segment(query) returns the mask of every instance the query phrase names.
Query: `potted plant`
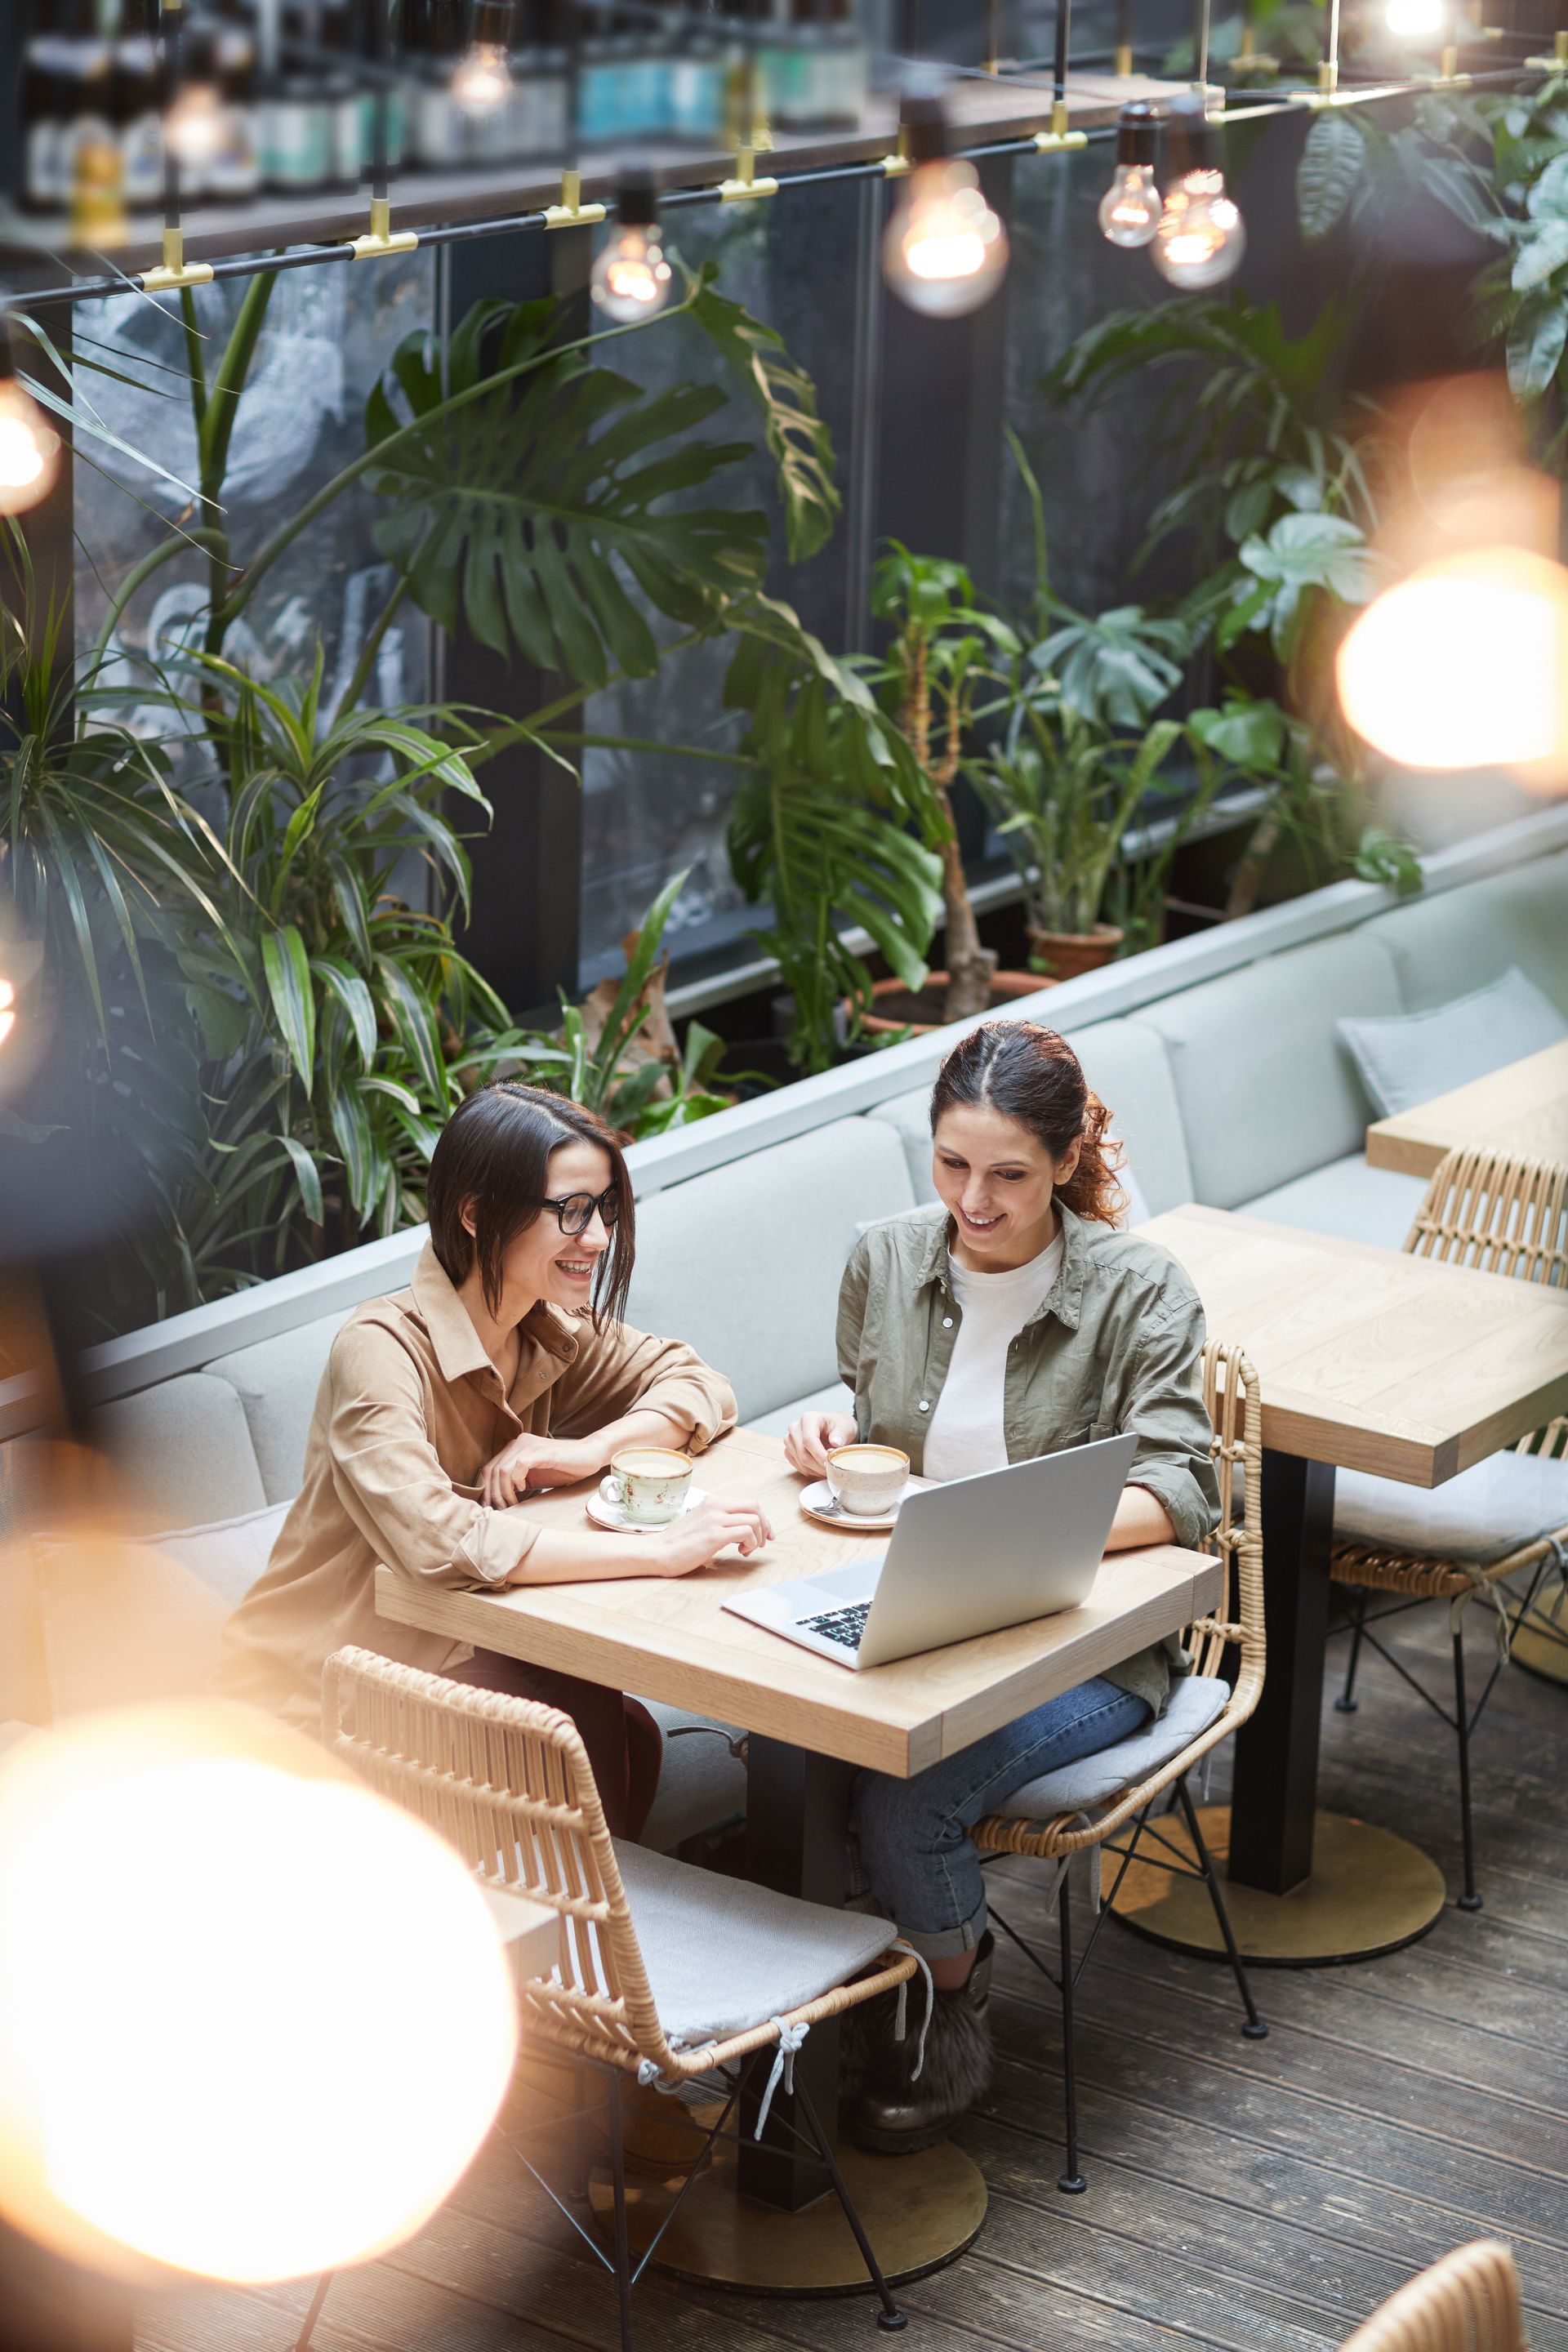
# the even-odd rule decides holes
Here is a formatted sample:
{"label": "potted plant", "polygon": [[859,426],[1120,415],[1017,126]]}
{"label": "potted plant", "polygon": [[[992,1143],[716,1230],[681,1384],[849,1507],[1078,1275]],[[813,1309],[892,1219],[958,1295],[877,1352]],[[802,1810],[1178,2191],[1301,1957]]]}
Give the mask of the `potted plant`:
{"label": "potted plant", "polygon": [[996,952],[982,946],[957,841],[951,794],[962,770],[978,692],[999,677],[996,662],[1016,660],[1020,639],[1008,622],[977,606],[970,576],[963,566],[943,559],[915,555],[897,541],[875,569],[871,596],[873,614],[894,628],[892,642],[876,681],[944,821],[941,849],[945,970],[928,973],[923,988],[911,992],[899,976],[876,985],[879,1010],[861,1024],[872,1034],[910,1028],[917,1033],[987,1011],[994,1004],[1037,992],[1041,982],[1033,973],[998,971]]}

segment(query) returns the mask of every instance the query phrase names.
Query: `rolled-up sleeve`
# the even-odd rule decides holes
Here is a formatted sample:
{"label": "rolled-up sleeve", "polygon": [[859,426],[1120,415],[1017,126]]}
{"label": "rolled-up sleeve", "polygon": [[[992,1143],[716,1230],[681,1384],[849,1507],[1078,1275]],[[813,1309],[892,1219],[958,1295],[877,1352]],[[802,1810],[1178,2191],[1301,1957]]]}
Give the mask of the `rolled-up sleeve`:
{"label": "rolled-up sleeve", "polygon": [[504,1584],[511,1577],[536,1540],[539,1524],[521,1510],[490,1510],[474,1492],[457,1485],[443,1466],[428,1434],[427,1405],[421,1369],[397,1338],[378,1324],[356,1322],[346,1327],[334,1344],[328,1369],[329,1411],[327,1435],[334,1492],[357,1529],[382,1562],[419,1580],[448,1587]]}
{"label": "rolled-up sleeve", "polygon": [[1218,1523],[1220,1496],[1211,1454],[1212,1430],[1198,1386],[1197,1366],[1205,1336],[1202,1307],[1191,1292],[1165,1297],[1154,1311],[1145,1315],[1127,1363],[1117,1426],[1138,1440],[1128,1482],[1151,1491],[1169,1516],[1177,1544],[1194,1549]]}
{"label": "rolled-up sleeve", "polygon": [[587,1434],[638,1408],[661,1412],[687,1428],[689,1450],[698,1454],[736,1425],[737,1403],[730,1383],[685,1343],[645,1334],[625,1324],[606,1324],[597,1332],[584,1325],[576,1355],[552,1391],[551,1427],[562,1437]]}

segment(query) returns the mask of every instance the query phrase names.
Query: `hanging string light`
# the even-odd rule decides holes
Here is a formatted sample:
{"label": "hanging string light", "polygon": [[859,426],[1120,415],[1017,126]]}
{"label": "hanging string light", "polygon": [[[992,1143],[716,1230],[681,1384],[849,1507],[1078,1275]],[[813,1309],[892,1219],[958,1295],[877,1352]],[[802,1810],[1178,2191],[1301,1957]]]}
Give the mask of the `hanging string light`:
{"label": "hanging string light", "polygon": [[47,496],[58,479],[60,457],[60,440],[16,373],[10,333],[4,311],[0,310],[0,515],[12,516],[29,510]]}
{"label": "hanging string light", "polygon": [[1111,244],[1123,248],[1138,248],[1152,242],[1163,218],[1163,204],[1153,176],[1159,129],[1159,113],[1150,102],[1140,100],[1124,105],[1119,111],[1115,169],[1110,184],[1100,205],[1098,217],[1101,233]]}
{"label": "hanging string light", "polygon": [[474,16],[472,37],[453,75],[451,95],[456,103],[470,113],[491,113],[507,101],[511,87],[510,47],[512,11],[510,0],[480,0]]}
{"label": "hanging string light", "polygon": [[1167,119],[1171,167],[1167,174],[1164,207],[1152,244],[1152,259],[1165,280],[1181,290],[1205,290],[1228,280],[1239,266],[1246,249],[1245,226],[1238,209],[1228,195],[1214,132],[1209,127],[1205,99],[1197,93],[1173,102]]}
{"label": "hanging string light", "polygon": [[200,173],[217,153],[226,136],[226,111],[213,68],[214,55],[211,41],[203,41],[193,55],[189,37],[181,42],[182,8],[166,8],[166,61],[169,72],[168,99],[163,125],[164,142],[184,169]]}
{"label": "hanging string light", "polygon": [[909,307],[927,316],[947,318],[967,314],[982,306],[997,289],[1007,267],[1008,241],[1001,219],[986,201],[973,163],[950,154],[944,108],[935,87],[906,90],[900,111],[901,146],[910,166],[883,238],[884,272],[889,285]]}
{"label": "hanging string light", "polygon": [[620,181],[615,227],[600,251],[591,272],[590,288],[593,301],[616,321],[628,324],[651,316],[666,305],[673,276],[659,240],[656,191],[651,173],[629,171]]}

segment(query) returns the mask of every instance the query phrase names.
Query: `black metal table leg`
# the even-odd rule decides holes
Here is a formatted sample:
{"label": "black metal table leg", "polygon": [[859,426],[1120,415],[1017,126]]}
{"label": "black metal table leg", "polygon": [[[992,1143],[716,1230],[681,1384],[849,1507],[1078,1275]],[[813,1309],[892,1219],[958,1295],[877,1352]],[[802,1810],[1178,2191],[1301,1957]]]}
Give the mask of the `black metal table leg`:
{"label": "black metal table leg", "polygon": [[[757,1885],[839,1908],[846,1893],[846,1852],[852,1767],[832,1759],[752,1734],[749,1743],[747,1876]],[[758,2068],[742,2103],[738,2183],[744,2195],[791,2212],[830,2192],[831,2184],[822,2168],[783,2126],[805,2127],[805,2119],[780,2084],[762,2141],[752,2137],[766,2071]],[[839,2032],[836,2020],[814,2025],[795,2061],[795,2078],[807,2085],[817,2117],[831,2138],[837,2136]]]}
{"label": "black metal table leg", "polygon": [[1275,1895],[1286,1895],[1311,1875],[1321,1698],[1331,1597],[1329,1568],[1333,1511],[1334,1467],[1266,1448],[1263,1458],[1262,1528],[1268,1661],[1264,1688],[1257,1710],[1237,1735],[1228,1870],[1229,1880]]}

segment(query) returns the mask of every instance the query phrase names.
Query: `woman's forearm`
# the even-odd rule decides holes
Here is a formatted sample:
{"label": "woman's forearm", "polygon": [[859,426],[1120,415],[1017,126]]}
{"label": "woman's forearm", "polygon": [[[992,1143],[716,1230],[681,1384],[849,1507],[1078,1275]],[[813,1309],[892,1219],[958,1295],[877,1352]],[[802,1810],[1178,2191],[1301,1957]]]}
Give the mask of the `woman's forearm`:
{"label": "woman's forearm", "polygon": [[513,1585],[539,1585],[650,1576],[660,1572],[654,1549],[657,1536],[629,1536],[584,1528],[581,1530],[542,1528],[507,1580]]}
{"label": "woman's forearm", "polygon": [[1174,1542],[1174,1529],[1165,1507],[1148,1488],[1129,1484],[1119,1502],[1106,1546],[1108,1550],[1151,1547]]}
{"label": "woman's forearm", "polygon": [[600,1450],[601,1466],[607,1465],[616,1453],[634,1445],[656,1446],[684,1452],[692,1437],[692,1423],[655,1408],[638,1407],[588,1435],[584,1442]]}

